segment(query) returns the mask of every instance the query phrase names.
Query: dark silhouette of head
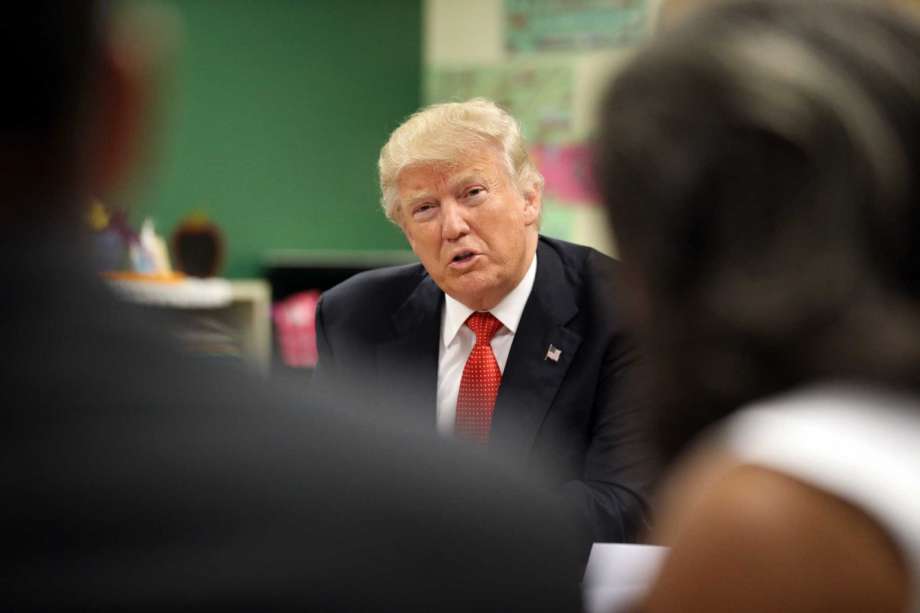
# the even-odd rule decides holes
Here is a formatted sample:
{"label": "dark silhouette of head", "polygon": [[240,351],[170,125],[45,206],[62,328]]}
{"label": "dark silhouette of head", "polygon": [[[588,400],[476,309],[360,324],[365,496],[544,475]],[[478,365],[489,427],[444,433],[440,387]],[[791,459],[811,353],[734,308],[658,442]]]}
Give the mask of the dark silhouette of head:
{"label": "dark silhouette of head", "polygon": [[908,386],[920,385],[920,30],[912,17],[876,3],[823,0],[740,0],[702,10],[646,47],[612,82],[602,105],[596,172],[625,263],[626,301],[640,331],[646,352],[650,393],[655,395],[654,427],[669,454],[677,452],[700,429],[749,400],[813,380],[845,378]]}
{"label": "dark silhouette of head", "polygon": [[5,196],[0,215],[4,227],[37,222],[43,224],[77,212],[76,202],[109,189],[122,179],[130,158],[136,115],[136,87],[131,82],[127,65],[120,61],[108,35],[109,12],[105,2],[88,0],[32,0],[11,5],[0,25],[0,53],[4,94],[0,99],[0,189]]}

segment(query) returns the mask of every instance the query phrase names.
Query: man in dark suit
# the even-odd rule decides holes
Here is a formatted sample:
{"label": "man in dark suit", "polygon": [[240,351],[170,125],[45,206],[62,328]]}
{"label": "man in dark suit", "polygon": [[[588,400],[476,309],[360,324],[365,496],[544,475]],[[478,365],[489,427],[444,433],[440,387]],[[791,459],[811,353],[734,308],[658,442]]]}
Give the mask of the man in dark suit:
{"label": "man in dark suit", "polygon": [[489,101],[477,99],[466,102],[435,105],[416,114],[394,132],[380,155],[380,176],[385,214],[399,226],[422,263],[364,273],[323,294],[316,321],[320,360],[313,381],[319,390],[358,390],[360,394],[383,402],[362,404],[380,415],[393,405],[425,428],[483,443],[556,487],[580,517],[587,538],[594,541],[630,541],[644,524],[647,512],[643,496],[648,467],[636,443],[636,420],[622,393],[622,381],[635,356],[616,315],[610,291],[614,261],[591,249],[538,236],[543,179],[530,161],[515,119]]}
{"label": "man in dark suit", "polygon": [[268,390],[245,371],[182,355],[161,333],[151,316],[117,303],[94,272],[79,230],[90,194],[105,194],[123,178],[132,157],[144,87],[136,72],[146,64],[121,53],[105,36],[106,15],[98,2],[35,0],[10,7],[3,22],[0,51],[6,90],[0,115],[0,186],[4,199],[0,229],[0,374],[3,403],[0,608],[5,611],[105,610],[374,611],[575,611],[580,608],[578,566],[562,514],[553,503],[499,467],[453,448],[405,437],[317,406],[305,406],[282,389]]}

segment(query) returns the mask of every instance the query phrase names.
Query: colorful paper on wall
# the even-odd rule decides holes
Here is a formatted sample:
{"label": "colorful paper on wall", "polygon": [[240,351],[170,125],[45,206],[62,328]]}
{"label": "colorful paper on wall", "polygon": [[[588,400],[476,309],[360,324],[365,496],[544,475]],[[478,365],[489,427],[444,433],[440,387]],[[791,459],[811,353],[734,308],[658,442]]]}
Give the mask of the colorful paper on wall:
{"label": "colorful paper on wall", "polygon": [[583,51],[628,45],[637,43],[647,31],[647,0],[504,0],[505,16],[505,46],[509,54],[568,51]]}
{"label": "colorful paper on wall", "polygon": [[572,117],[574,73],[570,63],[557,63],[551,64],[526,62],[493,66],[458,68],[446,68],[430,67],[426,77],[426,99],[430,102],[461,101],[480,96],[493,100],[512,114],[519,122],[526,139],[532,143],[562,144],[573,140],[573,121]]}
{"label": "colorful paper on wall", "polygon": [[598,201],[591,175],[591,151],[588,145],[580,144],[560,146],[540,144],[531,148],[531,156],[545,180],[544,197],[566,203],[593,204]]}
{"label": "colorful paper on wall", "polygon": [[574,207],[551,200],[553,199],[544,198],[542,204],[542,210],[540,230],[541,234],[552,237],[567,240],[571,240],[575,228],[576,218],[576,211]]}

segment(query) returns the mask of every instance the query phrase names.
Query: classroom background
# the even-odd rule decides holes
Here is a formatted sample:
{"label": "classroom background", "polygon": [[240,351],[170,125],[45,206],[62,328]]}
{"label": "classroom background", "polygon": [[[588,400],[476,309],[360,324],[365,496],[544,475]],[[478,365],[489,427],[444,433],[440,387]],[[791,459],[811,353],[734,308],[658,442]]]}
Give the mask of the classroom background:
{"label": "classroom background", "polygon": [[654,30],[661,0],[193,0],[126,0],[122,5],[155,48],[159,97],[151,116],[151,159],[146,173],[120,202],[105,202],[110,214],[124,211],[131,238],[156,231],[173,267],[191,273],[181,280],[133,276],[114,279],[125,296],[171,313],[190,347],[210,355],[251,359],[267,372],[294,368],[309,371],[316,358],[312,329],[313,308],[322,291],[363,269],[416,261],[397,227],[386,220],[379,205],[376,159],[390,132],[423,104],[482,96],[493,99],[517,117],[546,182],[542,233],[588,245],[615,256],[615,244],[591,186],[589,171],[594,109],[608,77]]}

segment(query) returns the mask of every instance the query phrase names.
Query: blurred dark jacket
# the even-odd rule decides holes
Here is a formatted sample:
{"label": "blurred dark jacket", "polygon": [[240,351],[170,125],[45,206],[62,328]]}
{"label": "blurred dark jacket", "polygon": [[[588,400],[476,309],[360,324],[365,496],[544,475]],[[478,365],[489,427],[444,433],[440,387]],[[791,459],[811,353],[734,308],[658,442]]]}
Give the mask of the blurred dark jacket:
{"label": "blurred dark jacket", "polygon": [[579,568],[564,518],[552,503],[506,470],[443,443],[391,434],[385,428],[304,402],[281,389],[270,389],[243,369],[181,354],[146,314],[115,301],[89,268],[78,245],[48,229],[6,231],[0,252],[0,367],[3,395],[2,531],[1,610],[492,611],[579,611]]}

